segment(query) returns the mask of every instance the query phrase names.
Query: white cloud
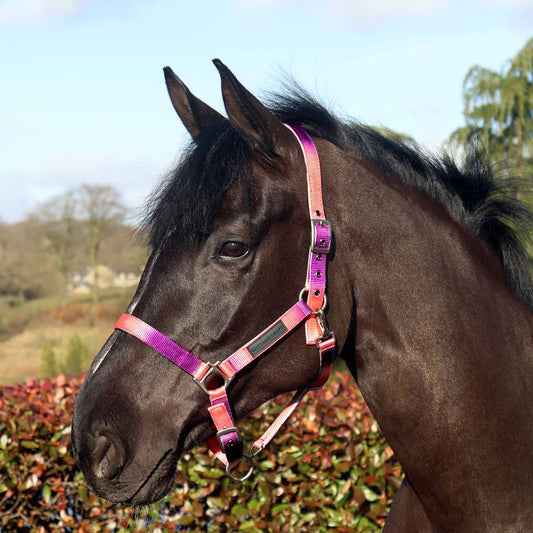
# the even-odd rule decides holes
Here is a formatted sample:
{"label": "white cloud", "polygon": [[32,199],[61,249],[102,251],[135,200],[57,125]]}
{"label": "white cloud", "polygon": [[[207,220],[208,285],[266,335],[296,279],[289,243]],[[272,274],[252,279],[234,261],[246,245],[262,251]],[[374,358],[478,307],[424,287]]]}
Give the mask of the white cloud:
{"label": "white cloud", "polygon": [[[327,11],[336,18],[361,26],[372,26],[386,21],[390,19],[407,15],[422,16],[433,16],[451,0],[329,0],[325,2],[321,0],[285,0],[283,5],[306,9]],[[238,7],[245,9],[255,9],[263,11],[271,11],[280,7],[280,0],[234,0]],[[517,2],[527,2],[532,0],[511,0]]]}
{"label": "white cloud", "polygon": [[374,27],[391,20],[407,16],[431,18],[437,16],[446,8],[455,3],[459,6],[465,8],[469,5],[478,5],[496,4],[508,6],[520,16],[525,16],[533,14],[533,0],[464,0],[460,4],[455,0],[340,0],[283,0],[233,0],[234,4],[240,9],[260,11],[262,15],[275,13],[284,6],[324,12],[338,20],[361,27]]}
{"label": "white cloud", "polygon": [[364,1],[344,0],[330,0],[328,5],[335,15],[344,18],[348,18],[359,25],[376,24],[394,18],[407,15],[424,16],[433,16],[447,3],[446,0],[426,0],[422,1],[418,0],[368,0]]}
{"label": "white cloud", "polygon": [[120,193],[122,200],[129,209],[130,221],[134,221],[140,214],[145,201],[159,181],[160,177],[165,174],[165,165],[154,158],[150,159],[140,159],[130,154],[118,155],[93,155],[77,153],[68,155],[40,164],[39,171],[24,169],[23,171],[7,172],[0,176],[0,188],[3,193],[0,197],[0,221],[11,223],[20,221],[39,204],[58,194],[78,187],[82,184],[97,185],[105,184],[115,187]]}
{"label": "white cloud", "polygon": [[83,6],[85,0],[7,0],[7,2],[0,4],[0,25],[29,25],[49,20],[59,20],[72,17],[78,14]]}

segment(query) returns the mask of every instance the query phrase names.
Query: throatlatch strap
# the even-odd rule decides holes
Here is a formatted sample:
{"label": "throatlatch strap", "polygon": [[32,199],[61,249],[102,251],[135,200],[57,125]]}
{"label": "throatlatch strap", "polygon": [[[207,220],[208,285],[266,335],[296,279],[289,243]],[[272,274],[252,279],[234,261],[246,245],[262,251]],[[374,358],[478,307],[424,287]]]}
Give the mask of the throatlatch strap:
{"label": "throatlatch strap", "polygon": [[253,447],[255,450],[254,455],[264,449],[291,415],[307,393],[312,390],[320,390],[328,380],[331,374],[332,367],[336,354],[336,341],[333,335],[329,338],[317,342],[320,358],[320,371],[319,375],[314,381],[298,390],[294,395],[287,407],[281,412],[261,437],[254,442]]}

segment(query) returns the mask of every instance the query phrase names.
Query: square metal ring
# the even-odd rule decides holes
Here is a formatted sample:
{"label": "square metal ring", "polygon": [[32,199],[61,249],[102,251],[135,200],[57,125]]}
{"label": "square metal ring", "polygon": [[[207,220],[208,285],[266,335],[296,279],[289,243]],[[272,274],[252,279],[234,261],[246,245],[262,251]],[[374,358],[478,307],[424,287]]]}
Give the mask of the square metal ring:
{"label": "square metal ring", "polygon": [[202,390],[208,394],[210,389],[207,389],[206,384],[207,379],[214,373],[221,377],[224,382],[224,387],[228,388],[227,387],[232,380],[233,380],[234,376],[228,378],[222,371],[217,368],[221,363],[221,361],[218,361],[214,363],[206,363],[210,368],[206,372],[204,376],[199,380],[193,377],[194,381],[202,388]]}

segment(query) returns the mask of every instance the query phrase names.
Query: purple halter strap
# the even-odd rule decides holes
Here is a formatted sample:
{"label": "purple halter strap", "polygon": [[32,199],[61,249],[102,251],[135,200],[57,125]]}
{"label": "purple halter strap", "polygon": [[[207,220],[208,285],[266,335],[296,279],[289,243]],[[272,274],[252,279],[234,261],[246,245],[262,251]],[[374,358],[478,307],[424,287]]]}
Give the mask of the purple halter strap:
{"label": "purple halter strap", "polygon": [[[211,405],[208,409],[217,431],[216,436],[207,440],[208,445],[216,456],[225,463],[228,475],[233,479],[242,481],[250,475],[253,469],[253,457],[267,445],[296,407],[307,391],[321,388],[328,379],[335,354],[335,336],[328,330],[324,310],[326,303],[326,278],[327,256],[331,249],[332,234],[330,225],[326,219],[323,204],[320,165],[315,145],[306,131],[301,126],[287,125],[297,138],[303,152],[307,174],[308,196],[312,235],[309,253],[306,283],[298,301],[277,320],[258,335],[221,362],[211,363],[205,362],[142,320],[129,314],[122,314],[114,328],[130,334],[148,345],[193,377],[196,382],[209,396]],[[234,421],[227,395],[227,387],[237,373],[284,338],[289,332],[305,321],[307,344],[316,344],[319,354],[321,370],[316,380],[298,390],[288,406],[276,419],[267,430],[250,448],[248,453],[244,454],[242,440]],[[244,458],[250,462],[250,468],[243,477],[233,476],[232,469]]]}

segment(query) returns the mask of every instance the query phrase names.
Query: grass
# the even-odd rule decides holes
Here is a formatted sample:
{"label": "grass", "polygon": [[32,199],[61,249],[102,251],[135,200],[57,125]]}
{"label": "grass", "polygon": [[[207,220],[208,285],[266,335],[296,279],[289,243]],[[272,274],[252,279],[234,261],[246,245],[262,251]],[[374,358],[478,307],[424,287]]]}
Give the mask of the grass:
{"label": "grass", "polygon": [[58,363],[65,363],[68,342],[74,335],[78,335],[82,341],[89,349],[90,358],[82,363],[87,369],[90,362],[112,331],[115,320],[125,309],[134,292],[133,287],[128,289],[113,289],[102,293],[100,302],[96,310],[96,318],[91,325],[92,295],[69,296],[63,299],[49,298],[20,303],[14,303],[5,299],[0,301],[0,385],[8,385],[22,382],[40,375],[41,352],[47,342],[52,344]]}

